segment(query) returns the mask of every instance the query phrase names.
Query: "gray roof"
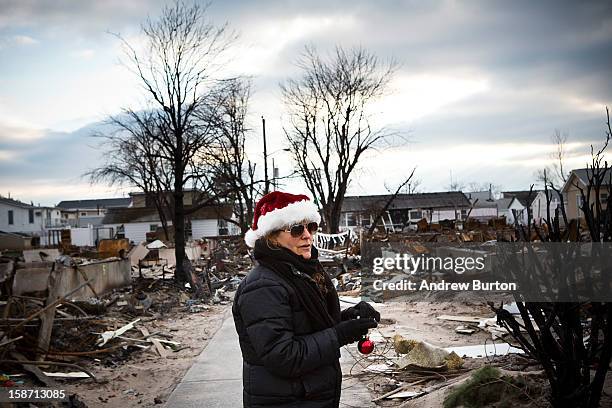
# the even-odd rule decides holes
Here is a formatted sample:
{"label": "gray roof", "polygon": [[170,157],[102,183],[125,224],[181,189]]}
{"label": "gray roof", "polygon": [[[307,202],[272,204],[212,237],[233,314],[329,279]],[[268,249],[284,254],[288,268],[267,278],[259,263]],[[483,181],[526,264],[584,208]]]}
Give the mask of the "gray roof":
{"label": "gray roof", "polygon": [[82,209],[115,208],[125,208],[129,206],[131,202],[131,198],[112,198],[108,199],[97,199],[75,200],[71,200],[61,201],[57,206],[58,208],[65,209]]}
{"label": "gray roof", "polygon": [[478,202],[474,199],[471,200],[473,208],[498,208],[498,206],[496,200],[490,200],[478,199]]}
{"label": "gray roof", "polygon": [[36,206],[16,200],[9,198],[0,196],[0,203],[2,203],[13,206],[25,208],[35,208]]}
{"label": "gray roof", "polygon": [[[576,175],[580,180],[580,181],[586,185],[589,183],[589,178],[592,178],[593,174],[593,170],[590,168],[584,168],[580,169],[576,169],[572,170],[572,173]],[[609,179],[610,181],[609,177],[612,176],[612,171],[608,170],[605,175],[604,178],[602,185],[608,185]]]}
{"label": "gray roof", "polygon": [[521,204],[525,207],[530,207],[533,202],[537,196],[540,190],[534,190],[530,191],[514,191],[502,192],[503,198],[511,198],[516,197]]}
{"label": "gray roof", "polygon": [[465,193],[466,197],[473,203],[477,198],[480,202],[486,201],[493,202],[494,200],[493,196],[491,191],[487,190],[486,191],[468,192]]}
{"label": "gray roof", "polygon": [[514,199],[514,197],[509,197],[511,198],[502,198],[495,201],[496,205],[497,205],[498,209],[508,209]]}
{"label": "gray roof", "polygon": [[[159,222],[159,215],[156,208],[140,207],[134,208],[109,208],[101,223],[107,225],[144,222]],[[197,210],[186,217],[191,219],[219,219],[232,217],[232,206],[228,204],[225,205],[204,207]],[[188,210],[189,206],[184,209]]]}
{"label": "gray roof", "polygon": [[[466,196],[461,192],[437,192],[433,193],[407,194],[398,194],[390,206],[389,210],[398,209],[431,209],[435,208],[439,209],[446,208],[450,209],[461,208],[470,208],[470,203]],[[391,195],[373,195],[371,196],[346,196],[343,202],[342,208],[342,212],[346,212],[369,211],[383,207]]]}

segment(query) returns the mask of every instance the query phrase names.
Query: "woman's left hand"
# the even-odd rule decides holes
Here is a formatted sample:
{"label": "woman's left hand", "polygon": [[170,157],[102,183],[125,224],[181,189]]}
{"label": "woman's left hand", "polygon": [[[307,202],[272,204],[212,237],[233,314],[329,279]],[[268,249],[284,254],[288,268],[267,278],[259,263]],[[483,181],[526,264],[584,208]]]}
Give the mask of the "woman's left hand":
{"label": "woman's left hand", "polygon": [[381,317],[379,312],[374,309],[370,304],[364,301],[360,301],[357,305],[346,309],[341,312],[342,320],[354,319],[358,317],[363,318],[374,318],[379,323]]}

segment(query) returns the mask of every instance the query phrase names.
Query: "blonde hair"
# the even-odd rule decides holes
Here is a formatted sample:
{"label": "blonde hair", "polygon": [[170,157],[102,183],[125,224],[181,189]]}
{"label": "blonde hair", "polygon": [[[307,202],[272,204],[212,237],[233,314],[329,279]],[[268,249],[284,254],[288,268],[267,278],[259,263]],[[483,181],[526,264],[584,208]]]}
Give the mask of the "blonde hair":
{"label": "blonde hair", "polygon": [[265,242],[269,249],[279,249],[280,247],[277,242],[275,238],[279,236],[282,231],[283,230],[276,230],[270,232],[263,237],[262,238]]}

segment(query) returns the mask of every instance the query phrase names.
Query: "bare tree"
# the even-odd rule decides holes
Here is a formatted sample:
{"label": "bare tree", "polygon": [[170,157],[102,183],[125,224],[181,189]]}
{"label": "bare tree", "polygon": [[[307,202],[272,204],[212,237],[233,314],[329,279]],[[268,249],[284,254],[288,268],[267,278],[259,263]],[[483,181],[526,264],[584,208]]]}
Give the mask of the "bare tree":
{"label": "bare tree", "polygon": [[[167,197],[166,207],[174,227],[176,264],[175,278],[181,281],[190,281],[191,277],[184,272],[185,250],[185,218],[203,206],[214,202],[210,189],[210,180],[206,161],[201,160],[202,152],[208,149],[214,135],[213,128],[215,124],[205,119],[210,115],[203,115],[202,111],[210,111],[210,91],[216,84],[213,75],[219,67],[220,58],[235,38],[228,30],[226,25],[218,27],[206,20],[206,8],[197,4],[187,5],[179,0],[163,9],[159,19],[148,19],[141,25],[145,46],[137,47],[118,34],[128,60],[126,66],[133,71],[144,90],[151,107],[145,112],[130,109],[126,109],[129,125],[120,118],[116,119],[121,127],[137,126],[149,121],[154,127],[148,134],[154,141],[155,150],[151,156],[160,162],[164,173],[160,180],[161,196]],[[185,208],[184,197],[186,189],[202,192],[190,208]]]}
{"label": "bare tree", "polygon": [[[566,407],[595,408],[599,406],[606,376],[612,359],[612,303],[595,301],[579,302],[525,302],[520,295],[514,295],[521,318],[517,318],[501,307],[490,304],[497,314],[498,322],[504,326],[525,351],[542,365],[551,387],[551,402],[554,407]],[[586,238],[577,233],[579,223],[574,220],[568,224],[563,203],[551,214],[549,189],[550,185],[561,198],[561,193],[547,178],[547,172],[543,171],[547,208],[546,228],[540,229],[533,225],[539,241],[560,243],[556,248],[570,248],[555,255],[556,263],[571,262],[572,247],[568,242],[586,239],[596,243],[612,241],[612,197],[608,196],[605,208],[601,206],[599,191],[603,186],[612,184],[612,171],[604,157],[612,135],[608,109],[606,138],[602,148],[596,151],[591,146],[592,160],[591,165],[587,167],[587,187],[580,189],[583,202],[581,208],[584,213],[589,234]],[[609,281],[602,265],[598,265],[597,245],[592,244],[594,251],[590,257],[607,285]],[[582,273],[588,285],[597,286],[602,283],[591,277],[589,271],[583,269]],[[539,286],[546,277],[542,277],[531,280],[530,285]],[[530,241],[531,234],[520,234],[521,240]],[[554,275],[556,281],[565,279],[560,272]],[[564,218],[565,231],[561,228],[560,215]],[[592,195],[591,190],[598,194]],[[573,286],[577,285],[574,279]]]}
{"label": "bare tree", "polygon": [[422,180],[423,179],[417,179],[413,177],[411,177],[408,182],[408,183],[404,185],[401,192],[405,194],[415,194],[421,192]]}
{"label": "bare tree", "polygon": [[[551,166],[547,166],[543,169],[538,171],[535,178],[541,183],[543,183],[545,177],[550,187],[551,185],[559,189],[568,181],[569,173],[565,166],[567,155],[566,145],[568,140],[568,134],[566,133],[561,134],[560,130],[556,129],[551,137],[551,141],[555,146],[555,150],[549,154],[549,158],[553,162]],[[544,176],[545,171],[547,176]]]}
{"label": "bare tree", "polygon": [[169,169],[168,162],[159,156],[159,132],[162,131],[156,122],[154,113],[149,111],[137,112],[126,110],[122,115],[110,117],[106,123],[112,127],[112,131],[102,132],[93,135],[103,139],[106,160],[104,165],[86,173],[92,182],[103,182],[113,185],[128,185],[136,188],[144,193],[149,202],[153,203],[158,212],[166,238],[169,239],[168,226],[169,210],[168,195],[163,192],[169,191],[171,169]]}
{"label": "bare tree", "polygon": [[567,132],[562,135],[558,129],[556,129],[552,137],[552,141],[556,147],[555,151],[550,155],[554,160],[553,168],[554,174],[559,181],[560,186],[566,182],[567,182],[568,174],[564,166],[566,158],[566,145],[568,138]]}
{"label": "bare tree", "polygon": [[381,144],[391,136],[390,132],[372,127],[369,108],[373,101],[382,96],[396,68],[395,62],[382,63],[376,56],[361,48],[346,50],[338,46],[333,55],[326,59],[320,56],[314,48],[308,46],[298,65],[302,71],[301,77],[289,80],[281,86],[284,101],[289,113],[288,123],[284,130],[299,174],[322,209],[326,231],[333,233],[338,232],[343,201],[352,174],[365,152]]}
{"label": "bare tree", "polygon": [[234,212],[236,219],[227,219],[227,221],[238,225],[242,233],[246,232],[253,218],[256,196],[262,193],[262,182],[255,177],[256,164],[246,157],[245,144],[249,130],[246,126],[247,111],[251,85],[249,80],[232,79],[223,84],[216,96],[219,101],[212,106],[218,107],[210,114],[210,120],[214,121],[216,136],[213,148],[206,152],[209,158],[215,158],[213,162],[215,181],[213,185],[217,196],[223,196],[229,191],[229,196],[234,206]]}
{"label": "bare tree", "polygon": [[464,190],[466,188],[466,184],[460,181],[456,180],[448,184],[446,189],[448,190],[446,191],[454,191],[452,192],[460,191]]}
{"label": "bare tree", "polygon": [[372,234],[376,228],[378,224],[383,218],[399,194],[401,190],[407,186],[411,181],[414,175],[416,168],[413,168],[409,176],[396,188],[394,192],[391,192],[389,188],[386,189],[390,192],[390,195],[383,206],[382,206],[374,217],[374,219],[368,231],[368,234]]}

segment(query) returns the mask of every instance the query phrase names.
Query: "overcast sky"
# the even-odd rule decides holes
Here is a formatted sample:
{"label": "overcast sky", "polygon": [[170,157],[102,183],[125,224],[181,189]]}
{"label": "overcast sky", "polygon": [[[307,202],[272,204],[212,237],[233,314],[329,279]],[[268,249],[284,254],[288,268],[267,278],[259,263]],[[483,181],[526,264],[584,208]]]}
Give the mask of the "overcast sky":
{"label": "overcast sky", "polygon": [[[308,43],[324,54],[336,46],[363,46],[383,59],[394,58],[400,65],[387,96],[377,104],[377,122],[404,134],[408,142],[371,153],[363,162],[350,188],[351,195],[385,193],[385,183],[392,188],[414,167],[423,192],[445,191],[452,175],[454,181],[500,184],[506,190],[528,189],[537,170],[547,164],[552,151],[551,136],[556,128],[570,136],[568,167],[585,167],[590,143],[601,144],[605,134],[605,105],[612,105],[612,1],[524,1],[257,1],[216,1],[209,9],[211,19],[218,24],[226,23],[240,35],[226,73],[253,75],[253,95],[250,108],[252,129],[250,157],[261,162],[259,116],[265,115],[271,152],[285,147],[282,137],[282,108],[278,83],[299,73],[294,63]],[[134,77],[119,63],[120,46],[112,32],[137,41],[142,20],[159,14],[163,0],[49,1],[0,0],[0,195],[51,205],[65,199],[108,197],[124,194],[114,188],[90,184],[80,176],[101,161],[101,153],[90,135],[97,122],[127,106],[140,107],[145,97]],[[292,169],[290,158],[279,152],[274,155],[282,176]],[[285,187],[294,191],[302,189],[295,183]]]}

